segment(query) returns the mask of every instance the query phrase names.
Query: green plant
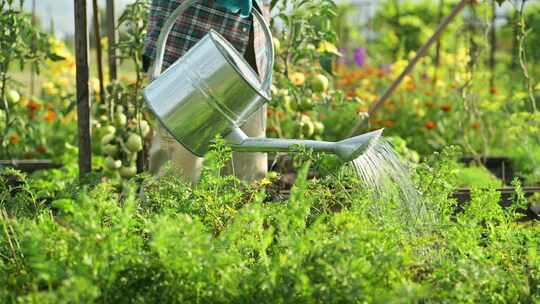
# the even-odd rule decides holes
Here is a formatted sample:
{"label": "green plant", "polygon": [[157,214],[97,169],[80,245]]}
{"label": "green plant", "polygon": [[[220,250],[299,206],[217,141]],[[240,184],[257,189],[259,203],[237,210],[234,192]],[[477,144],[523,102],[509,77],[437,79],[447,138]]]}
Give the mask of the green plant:
{"label": "green plant", "polygon": [[0,0],[0,7],[2,14],[0,18],[0,27],[3,29],[0,33],[0,97],[1,101],[0,112],[0,157],[12,158],[12,151],[21,152],[16,147],[22,137],[29,137],[36,141],[40,140],[39,136],[34,134],[39,132],[39,127],[25,120],[23,116],[24,107],[20,107],[21,96],[23,85],[14,80],[11,74],[14,65],[18,64],[21,69],[29,65],[35,70],[39,72],[41,64],[47,59],[54,60],[64,59],[54,53],[48,36],[32,24],[31,17],[23,11],[24,0]]}
{"label": "green plant", "polygon": [[138,171],[141,172],[144,168],[145,148],[146,142],[151,134],[151,128],[145,116],[142,89],[145,83],[145,77],[142,68],[142,55],[147,26],[149,3],[145,0],[138,0],[128,5],[119,19],[119,27],[121,34],[118,44],[111,47],[117,50],[122,61],[127,61],[135,67],[135,80],[120,79],[111,83],[107,86],[106,101],[100,104],[97,110],[99,117],[95,122],[95,126],[98,130],[95,137],[100,141],[99,150],[105,158],[105,169],[112,174],[127,179],[134,177]]}
{"label": "green plant", "polygon": [[[453,201],[447,198],[453,184],[455,151],[449,150],[433,157],[434,168],[423,163],[417,167],[416,177],[425,197],[438,206],[437,221],[411,233],[403,214],[395,212],[403,202],[397,197],[377,200],[370,197],[347,176],[339,174],[319,180],[307,180],[310,161],[300,164],[299,177],[288,198],[282,199],[272,196],[267,183],[243,185],[232,177],[223,177],[218,174],[230,154],[219,139],[207,163],[201,184],[190,186],[171,173],[161,177],[144,177],[144,195],[139,195],[134,184],[128,182],[121,185],[107,181],[90,187],[78,185],[76,173],[54,194],[36,191],[27,178],[18,188],[0,187],[0,198],[9,198],[9,203],[0,205],[0,300],[5,303],[24,302],[55,303],[84,302],[115,303],[129,299],[134,302],[256,302],[261,303],[336,302],[516,302],[537,301],[539,280],[538,225],[517,225],[515,209],[503,210],[498,203],[499,195],[494,191],[474,190],[472,203],[463,206],[464,211],[456,214]],[[52,182],[66,178],[53,174],[48,177]],[[45,203],[38,203],[42,197],[49,197]]]}

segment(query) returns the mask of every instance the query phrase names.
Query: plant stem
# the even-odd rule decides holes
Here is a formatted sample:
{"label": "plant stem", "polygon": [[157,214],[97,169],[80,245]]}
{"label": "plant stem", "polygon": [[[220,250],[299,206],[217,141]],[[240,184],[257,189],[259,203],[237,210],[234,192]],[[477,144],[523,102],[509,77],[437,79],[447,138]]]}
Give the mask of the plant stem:
{"label": "plant stem", "polygon": [[519,63],[526,81],[527,89],[532,110],[533,113],[537,112],[536,99],[534,92],[534,83],[531,75],[529,74],[527,52],[525,48],[525,44],[527,36],[530,33],[531,29],[527,30],[525,17],[524,14],[524,10],[527,0],[522,0],[520,7],[518,11],[519,21],[519,28],[520,32],[518,38],[518,45]]}

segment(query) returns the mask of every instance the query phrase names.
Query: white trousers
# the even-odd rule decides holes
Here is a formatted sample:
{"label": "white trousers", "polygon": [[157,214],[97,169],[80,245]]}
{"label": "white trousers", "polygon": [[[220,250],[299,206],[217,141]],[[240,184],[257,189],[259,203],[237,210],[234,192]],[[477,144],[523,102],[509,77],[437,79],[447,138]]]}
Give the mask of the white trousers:
{"label": "white trousers", "polygon": [[[151,173],[159,175],[164,174],[165,166],[170,160],[172,169],[176,171],[186,182],[197,183],[201,175],[203,159],[193,154],[176,141],[163,127],[158,126],[153,139],[149,154],[149,167]],[[229,175],[234,175],[243,181],[250,182],[264,178],[267,172],[268,166],[267,154],[263,153],[247,153],[233,152],[233,156],[231,162],[223,169],[223,173]],[[242,129],[249,137],[265,137],[266,129],[266,105],[251,116]]]}

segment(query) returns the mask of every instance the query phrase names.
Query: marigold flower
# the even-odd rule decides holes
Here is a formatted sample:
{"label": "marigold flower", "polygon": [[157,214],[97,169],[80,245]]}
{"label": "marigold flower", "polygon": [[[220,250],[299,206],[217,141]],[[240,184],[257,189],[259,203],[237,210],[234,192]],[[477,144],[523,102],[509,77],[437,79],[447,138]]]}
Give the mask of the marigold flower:
{"label": "marigold flower", "polygon": [[328,53],[333,54],[338,56],[342,56],[342,54],[340,53],[335,45],[327,41],[323,41],[319,44],[319,49],[318,47],[317,52],[322,53]]}
{"label": "marigold flower", "polygon": [[56,113],[54,111],[50,110],[48,111],[47,112],[47,113],[44,118],[47,122],[51,123],[52,122],[56,119]]}
{"label": "marigold flower", "polygon": [[36,148],[36,151],[39,153],[45,153],[47,151],[46,147],[42,145],[38,145]]}
{"label": "marigold flower", "polygon": [[349,91],[346,93],[347,97],[352,98],[352,97],[356,97],[357,95],[356,91],[352,90],[354,91]]}
{"label": "marigold flower", "polygon": [[290,80],[294,85],[299,86],[303,85],[305,82],[306,78],[304,74],[299,72],[292,73],[289,77]]}
{"label": "marigold flower", "polygon": [[41,105],[33,100],[31,100],[28,102],[26,108],[27,106],[28,111],[33,112],[37,110],[41,107]]}
{"label": "marigold flower", "polygon": [[451,111],[451,106],[449,105],[443,105],[441,108],[442,111],[447,113]]}
{"label": "marigold flower", "polygon": [[476,122],[472,124],[472,128],[475,129],[480,129],[481,125],[479,122]]}
{"label": "marigold flower", "polygon": [[434,122],[430,121],[429,121],[425,124],[425,128],[429,130],[432,130],[436,128],[436,124]]}
{"label": "marigold flower", "polygon": [[10,144],[15,145],[19,143],[19,138],[18,134],[14,133],[9,137]]}
{"label": "marigold flower", "polygon": [[498,89],[495,87],[491,87],[490,90],[490,94],[493,95],[498,95]]}

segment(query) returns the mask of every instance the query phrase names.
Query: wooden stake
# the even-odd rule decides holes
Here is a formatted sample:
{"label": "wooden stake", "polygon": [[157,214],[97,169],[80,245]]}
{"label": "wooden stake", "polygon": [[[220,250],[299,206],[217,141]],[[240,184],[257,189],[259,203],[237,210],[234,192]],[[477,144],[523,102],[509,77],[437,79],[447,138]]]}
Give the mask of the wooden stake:
{"label": "wooden stake", "polygon": [[110,81],[113,81],[117,79],[117,69],[116,48],[115,50],[116,42],[116,30],[115,9],[114,0],[107,0],[107,4],[106,8],[107,12],[107,23],[108,45],[109,43],[108,53],[109,75]]}
{"label": "wooden stake", "polygon": [[86,0],[74,0],[75,32],[76,71],[77,106],[79,141],[79,178],[82,180],[92,170],[91,165],[91,146],[90,123],[90,110],[89,79],[88,56],[89,49],[88,38],[87,9]]}
{"label": "wooden stake", "polygon": [[104,78],[102,58],[102,51],[101,38],[100,29],[99,8],[97,0],[92,0],[93,8],[93,17],[94,29],[96,48],[97,64],[99,84],[100,92],[99,91],[100,98],[100,102],[105,102]]}

